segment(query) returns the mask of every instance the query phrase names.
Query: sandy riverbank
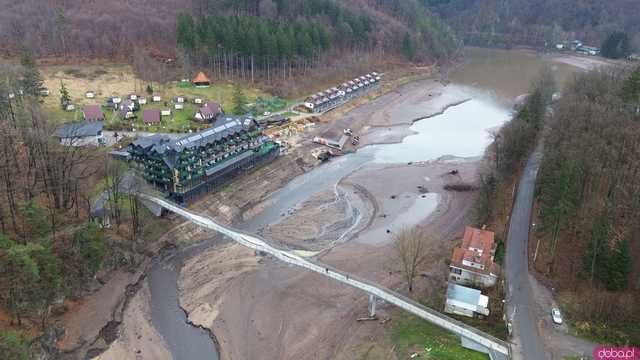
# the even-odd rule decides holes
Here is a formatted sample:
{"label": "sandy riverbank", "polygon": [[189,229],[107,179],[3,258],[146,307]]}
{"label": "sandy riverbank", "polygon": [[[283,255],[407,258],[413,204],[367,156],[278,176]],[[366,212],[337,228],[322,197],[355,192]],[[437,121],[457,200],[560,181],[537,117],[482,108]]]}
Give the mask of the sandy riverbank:
{"label": "sandy riverbank", "polygon": [[[354,358],[354,352],[373,350],[392,356],[385,325],[375,322],[356,322],[366,311],[366,296],[360,292],[340,286],[319,276],[263,258],[245,250],[231,250],[238,245],[226,245],[212,247],[190,260],[182,270],[179,283],[181,304],[190,315],[190,320],[211,329],[220,342],[221,359],[253,359]],[[390,245],[393,233],[405,225],[421,225],[434,235],[430,241],[429,260],[421,271],[425,273],[439,273],[445,265],[443,261],[468,220],[473,194],[445,192],[442,187],[446,182],[475,182],[478,161],[454,162],[445,159],[415,164],[380,164],[363,167],[342,179],[336,189],[323,189],[263,231],[265,237],[295,248],[323,250],[320,261],[397,289],[402,283],[391,255]],[[382,137],[385,142],[398,141],[412,132],[408,129],[413,120],[441,111],[447,103],[461,101],[462,97],[445,99],[441,96],[442,84],[430,80],[406,85],[350,112],[317,131],[326,135],[336,134],[348,125],[369,144],[380,141],[379,129],[384,128],[392,135]],[[338,240],[339,233],[350,230],[350,236]],[[383,306],[380,312],[381,318],[391,316]],[[210,214],[219,214],[219,207],[208,208]],[[457,176],[448,174],[453,168],[458,170]],[[249,206],[243,212],[254,213]],[[254,207],[265,208],[259,202]]]}
{"label": "sandy riverbank", "polygon": [[116,339],[104,353],[97,358],[101,360],[168,360],[172,359],[170,352],[167,350],[166,345],[151,323],[149,312],[149,290],[146,281],[143,286],[132,299],[124,315],[124,320],[121,326],[118,339]]}

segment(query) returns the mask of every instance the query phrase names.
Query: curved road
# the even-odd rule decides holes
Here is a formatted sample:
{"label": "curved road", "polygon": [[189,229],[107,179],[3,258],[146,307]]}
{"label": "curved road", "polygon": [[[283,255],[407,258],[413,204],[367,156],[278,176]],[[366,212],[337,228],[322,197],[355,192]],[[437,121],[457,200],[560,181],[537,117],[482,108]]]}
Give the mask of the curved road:
{"label": "curved road", "polygon": [[206,217],[194,214],[183,208],[171,202],[146,194],[139,194],[143,198],[156,203],[164,208],[184,217],[196,224],[213,230],[228,236],[240,244],[258,251],[267,253],[287,263],[302,267],[350,286],[357,288],[397,306],[439,326],[460,336],[463,340],[467,339],[481,347],[493,359],[508,359],[510,355],[510,347],[508,343],[422,305],[397,293],[368,281],[330,267],[301,257],[292,252],[274,248],[258,237],[220,225],[211,219]]}
{"label": "curved road", "polygon": [[514,358],[531,359],[537,359],[541,360],[550,358],[545,351],[542,340],[537,330],[538,319],[535,310],[536,305],[529,278],[528,259],[528,240],[532,206],[536,179],[543,153],[543,143],[541,140],[529,158],[520,181],[510,220],[506,251],[506,276],[508,292],[507,297],[507,313],[513,328],[513,336],[516,346],[514,353]]}

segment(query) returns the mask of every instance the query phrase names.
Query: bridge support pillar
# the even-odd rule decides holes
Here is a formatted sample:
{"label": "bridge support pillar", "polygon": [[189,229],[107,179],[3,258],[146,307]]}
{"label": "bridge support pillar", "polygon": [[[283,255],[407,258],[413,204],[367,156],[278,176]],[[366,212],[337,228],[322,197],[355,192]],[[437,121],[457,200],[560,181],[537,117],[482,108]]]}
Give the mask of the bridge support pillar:
{"label": "bridge support pillar", "polygon": [[376,298],[374,295],[370,294],[369,295],[369,302],[368,307],[369,315],[371,318],[375,317],[376,313]]}

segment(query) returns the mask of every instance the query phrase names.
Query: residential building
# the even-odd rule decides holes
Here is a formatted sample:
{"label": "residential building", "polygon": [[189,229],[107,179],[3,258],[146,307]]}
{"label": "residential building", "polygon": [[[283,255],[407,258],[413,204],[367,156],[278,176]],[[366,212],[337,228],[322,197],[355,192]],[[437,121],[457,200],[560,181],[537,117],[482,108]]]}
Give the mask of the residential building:
{"label": "residential building", "polygon": [[470,317],[474,317],[478,315],[485,316],[489,316],[489,298],[486,296],[481,294],[481,290],[474,289],[451,283],[449,283],[447,288],[446,299],[444,310],[447,313],[460,315]]}
{"label": "residential building", "polygon": [[450,281],[465,285],[472,285],[480,287],[489,287],[496,284],[499,274],[499,265],[494,263],[494,259],[496,248],[493,232],[466,226],[461,246],[454,248],[450,264],[450,273],[449,277]]}
{"label": "residential building", "polygon": [[97,104],[93,104],[95,105],[85,105],[83,108],[83,115],[85,120],[88,121],[103,121],[104,119],[104,115],[101,106]]}
{"label": "residential building", "polygon": [[159,124],[161,121],[161,113],[160,109],[144,109],[143,112],[143,123],[148,124]]}
{"label": "residential building", "polygon": [[219,103],[212,102],[207,102],[201,107],[195,115],[195,119],[203,121],[212,121],[218,117],[222,113],[222,109]]}
{"label": "residential building", "polygon": [[83,122],[69,123],[57,129],[54,136],[58,138],[63,146],[86,146],[90,145],[97,146],[104,144],[105,140],[102,133],[104,121],[85,121]]}
{"label": "residential building", "polygon": [[373,72],[356,78],[341,85],[318,93],[311,96],[305,100],[304,105],[310,112],[321,113],[330,110],[345,103],[355,97],[358,97],[372,89],[379,88],[379,84],[381,77],[377,72]]}
{"label": "residential building", "polygon": [[220,114],[211,128],[176,139],[166,135],[156,135],[139,138],[128,147],[133,161],[137,163],[145,178],[149,183],[166,192],[177,202],[187,202],[216,189],[236,176],[263,162],[274,159],[279,153],[279,147],[267,137],[263,135],[262,130],[251,116],[236,116]]}

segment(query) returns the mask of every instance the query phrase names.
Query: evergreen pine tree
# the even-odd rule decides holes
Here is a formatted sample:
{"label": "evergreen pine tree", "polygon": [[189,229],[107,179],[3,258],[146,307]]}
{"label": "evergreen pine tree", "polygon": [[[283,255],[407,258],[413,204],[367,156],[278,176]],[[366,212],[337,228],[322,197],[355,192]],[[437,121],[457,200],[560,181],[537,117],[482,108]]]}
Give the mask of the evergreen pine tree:
{"label": "evergreen pine tree", "polygon": [[65,107],[65,104],[71,101],[70,95],[65,85],[61,79],[60,84],[60,100],[61,106]]}
{"label": "evergreen pine tree", "polygon": [[403,40],[403,51],[405,56],[407,60],[412,61],[414,60],[415,54],[416,53],[414,44],[410,34],[407,32],[404,37]]}
{"label": "evergreen pine tree", "polygon": [[628,281],[631,269],[630,245],[628,240],[623,240],[617,244],[611,253],[608,259],[607,270],[606,268],[605,287],[609,290],[614,291],[618,291],[626,289],[628,285]]}
{"label": "evergreen pine tree", "polygon": [[241,115],[245,113],[246,98],[242,89],[240,85],[237,83],[234,87],[232,100],[233,106],[232,112],[237,115]]}
{"label": "evergreen pine tree", "polygon": [[25,95],[28,95],[36,97],[40,97],[42,93],[40,93],[43,88],[43,80],[39,71],[37,68],[34,58],[29,50],[25,49],[22,54],[21,60],[21,64],[23,67],[23,78],[21,82],[22,89]]}

